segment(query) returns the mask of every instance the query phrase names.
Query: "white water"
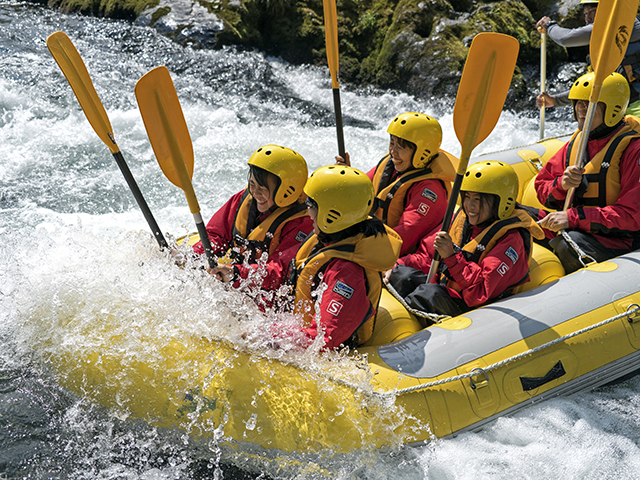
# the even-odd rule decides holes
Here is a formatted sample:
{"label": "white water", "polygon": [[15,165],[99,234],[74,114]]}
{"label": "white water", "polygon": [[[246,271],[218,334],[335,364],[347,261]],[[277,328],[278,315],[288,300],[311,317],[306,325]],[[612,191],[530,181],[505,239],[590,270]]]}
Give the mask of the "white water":
{"label": "white water", "polygon": [[[438,478],[640,478],[639,426],[640,379],[543,403],[488,426],[483,431],[414,448],[402,446],[341,456],[287,455],[269,463],[249,449],[230,452],[214,443],[195,442],[178,432],[158,430],[120,410],[107,411],[62,389],[46,366],[51,355],[80,351],[100,342],[101,329],[122,333],[122,345],[130,356],[150,356],[143,340],[152,335],[164,340],[193,334],[237,341],[244,330],[263,321],[251,301],[190,270],[179,269],[160,253],[109,151],[90,128],[69,87],[46,48],[45,37],[60,28],[68,33],[83,57],[107,111],[119,145],[162,231],[177,237],[195,227],[183,194],[166,180],[155,161],[133,96],[135,81],[156,65],[166,64],[173,76],[195,147],[194,186],[206,219],[246,182],[246,160],[255,149],[266,143],[282,144],[301,152],[312,170],[332,161],[336,146],[328,71],[313,67],[294,67],[256,53],[192,51],[178,46],[148,30],[116,22],[64,15],[20,3],[0,2],[0,12],[0,248],[0,477],[135,478],[145,479],[208,478],[254,478],[261,474],[282,478]],[[421,111],[439,118],[445,133],[443,148],[457,155],[461,150],[453,129],[451,101],[423,101],[395,92],[353,91],[343,86],[342,97],[346,144],[355,166],[367,171],[386,150],[388,121],[401,111]],[[493,134],[474,151],[474,155],[531,143],[538,139],[538,118],[504,112]],[[547,122],[547,135],[565,134],[572,126],[571,121]],[[311,368],[326,361],[308,353],[294,357]],[[353,363],[343,362],[356,381],[367,382]],[[58,326],[71,318],[76,324],[62,331]]]}

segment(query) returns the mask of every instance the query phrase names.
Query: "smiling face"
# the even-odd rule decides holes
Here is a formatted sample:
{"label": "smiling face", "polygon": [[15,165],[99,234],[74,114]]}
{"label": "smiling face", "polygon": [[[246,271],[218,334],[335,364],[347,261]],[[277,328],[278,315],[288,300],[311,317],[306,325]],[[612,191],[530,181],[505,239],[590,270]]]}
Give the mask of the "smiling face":
{"label": "smiling face", "polygon": [[396,136],[390,135],[389,152],[397,172],[402,173],[411,168],[412,162],[416,147],[412,144]]}
{"label": "smiling face", "polygon": [[[589,105],[589,101],[585,100],[577,100],[575,104],[575,112],[578,123],[578,129],[581,130],[583,129],[586,118]],[[605,103],[599,102],[596,107],[594,115],[592,122],[590,131],[592,131],[604,123]]]}
{"label": "smiling face", "polygon": [[260,185],[253,174],[254,173],[250,173],[248,187],[251,194],[256,202],[258,211],[261,213],[265,213],[275,205],[274,195],[277,185],[277,181],[275,176],[270,174],[266,176],[267,185]]}
{"label": "smiling face", "polygon": [[488,195],[486,195],[474,192],[463,192],[463,208],[470,224],[476,226],[481,224],[492,218],[493,203]]}

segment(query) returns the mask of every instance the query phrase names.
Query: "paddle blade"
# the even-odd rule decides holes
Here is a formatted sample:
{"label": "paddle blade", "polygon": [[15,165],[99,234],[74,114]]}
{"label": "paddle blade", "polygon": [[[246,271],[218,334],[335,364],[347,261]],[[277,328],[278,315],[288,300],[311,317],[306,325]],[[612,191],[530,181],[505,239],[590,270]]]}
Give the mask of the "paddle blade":
{"label": "paddle blade", "polygon": [[85,65],[77,50],[67,35],[61,30],[50,35],[47,39],[47,47],[62,71],[71,87],[90,124],[98,136],[109,148],[112,154],[118,153],[119,149],[115,141],[109,119],[102,103],[99,98]]}
{"label": "paddle blade", "polygon": [[[639,0],[600,0],[598,5],[590,41],[590,55],[593,69],[595,73],[594,86],[602,85],[605,78],[613,72],[620,64],[626,51],[633,29],[634,21],[638,10]],[[598,96],[593,100],[589,99],[594,103],[598,100]]]}
{"label": "paddle blade", "polygon": [[325,31],[325,35],[327,58],[329,68],[332,80],[332,88],[334,89],[339,88],[338,74],[339,66],[338,34],[337,29],[337,11],[336,0],[323,0]]}
{"label": "paddle blade", "polygon": [[169,72],[166,67],[162,66],[149,71],[137,82],[135,88],[135,93],[139,107],[148,136],[157,160],[163,172],[170,182],[187,192],[192,190],[191,180],[194,168],[194,156],[192,142],[179,100]]}
{"label": "paddle blade", "polygon": [[514,71],[520,45],[516,39],[508,35],[493,33],[480,33],[474,38],[469,51],[458,90],[453,115],[454,129],[462,147],[462,152],[458,169],[458,174],[464,174],[472,150],[488,136],[496,125],[504,105]]}

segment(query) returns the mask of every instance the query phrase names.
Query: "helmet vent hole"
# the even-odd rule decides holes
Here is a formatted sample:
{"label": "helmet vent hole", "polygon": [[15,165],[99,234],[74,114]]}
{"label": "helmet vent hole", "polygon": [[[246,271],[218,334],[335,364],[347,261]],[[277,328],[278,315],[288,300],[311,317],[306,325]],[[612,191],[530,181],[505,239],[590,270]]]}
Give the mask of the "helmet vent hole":
{"label": "helmet vent hole", "polygon": [[267,150],[265,153],[265,155],[271,155],[272,151],[271,150]]}
{"label": "helmet vent hole", "polygon": [[480,178],[482,175],[482,173],[480,172],[476,172],[475,176],[476,178]]}
{"label": "helmet vent hole", "polygon": [[328,213],[326,219],[327,224],[331,224],[335,221],[337,221],[340,219],[341,215],[338,211],[331,209]]}

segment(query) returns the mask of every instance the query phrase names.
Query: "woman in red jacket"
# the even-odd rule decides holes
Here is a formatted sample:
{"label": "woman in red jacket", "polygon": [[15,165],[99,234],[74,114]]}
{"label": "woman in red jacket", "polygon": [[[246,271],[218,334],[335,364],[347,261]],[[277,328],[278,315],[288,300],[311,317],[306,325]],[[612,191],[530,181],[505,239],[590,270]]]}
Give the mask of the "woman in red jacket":
{"label": "woman in red jacket", "polygon": [[[306,162],[302,156],[291,149],[275,145],[266,145],[256,150],[248,160],[249,170],[248,187],[234,195],[225,205],[213,215],[206,227],[214,254],[220,258],[221,263],[230,263],[238,265],[273,261],[283,256],[285,262],[291,261],[300,245],[312,231],[313,227],[304,202],[303,188],[306,182],[308,173]],[[199,242],[193,246],[195,253],[204,254],[203,243]]]}
{"label": "woman in red jacket", "polygon": [[[390,135],[389,153],[382,158],[376,167],[367,173],[373,184],[376,196],[374,206],[371,213],[397,232],[403,240],[401,255],[414,252],[419,242],[426,236],[435,231],[444,217],[452,182],[455,178],[458,159],[441,149],[442,131],[440,124],[436,119],[421,113],[409,112],[398,115],[393,119],[387,130]],[[346,154],[344,158],[336,156],[337,163],[350,165],[350,155]]]}
{"label": "woman in red jacket", "polygon": [[[531,236],[543,239],[544,233],[527,212],[516,207],[516,199],[518,192],[518,179],[511,165],[496,161],[483,161],[471,165],[466,172],[461,188],[462,208],[455,217],[449,233],[442,231],[424,239],[416,253],[402,257],[390,275],[389,282],[411,307],[426,312],[453,316],[458,315],[498,297],[529,279],[529,258],[531,250]],[[437,283],[427,284],[426,279],[436,249],[442,257]]]}

